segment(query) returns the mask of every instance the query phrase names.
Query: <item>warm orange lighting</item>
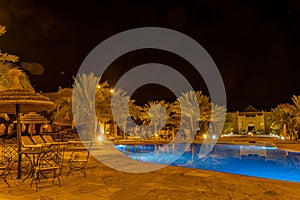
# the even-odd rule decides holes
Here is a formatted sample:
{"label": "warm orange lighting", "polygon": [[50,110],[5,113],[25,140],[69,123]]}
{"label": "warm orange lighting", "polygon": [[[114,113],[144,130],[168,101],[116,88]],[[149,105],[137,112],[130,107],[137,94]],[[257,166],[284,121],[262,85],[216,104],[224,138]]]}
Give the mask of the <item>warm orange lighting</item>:
{"label": "warm orange lighting", "polygon": [[110,92],[113,93],[115,91],[112,89],[110,89]]}
{"label": "warm orange lighting", "polygon": [[100,89],[102,87],[99,85],[97,85],[97,88]]}

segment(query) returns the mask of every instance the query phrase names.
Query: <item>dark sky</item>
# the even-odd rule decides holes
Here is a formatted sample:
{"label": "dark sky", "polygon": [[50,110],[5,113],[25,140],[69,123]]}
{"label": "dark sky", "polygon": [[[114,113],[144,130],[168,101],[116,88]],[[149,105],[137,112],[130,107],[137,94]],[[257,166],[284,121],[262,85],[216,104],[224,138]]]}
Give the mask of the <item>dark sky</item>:
{"label": "dark sky", "polygon": [[[77,71],[86,55],[103,40],[117,33],[133,28],[148,26],[155,26],[169,28],[179,31],[191,37],[200,43],[207,51],[218,66],[225,84],[229,110],[240,110],[250,104],[262,110],[268,110],[280,103],[291,102],[291,95],[300,94],[299,68],[300,5],[299,0],[191,0],[187,1],[163,0],[142,1],[134,0],[93,0],[78,1],[60,0],[0,0],[0,23],[8,25],[8,33],[0,38],[0,49],[20,56],[22,62],[33,62],[41,64],[44,68],[44,73],[40,75],[28,74],[36,90],[46,92],[57,91],[58,86],[71,87],[73,82],[72,76],[76,75]],[[115,83],[120,75],[130,68],[140,64],[154,61],[163,63],[173,67],[185,74],[195,88],[206,91],[206,87],[201,82],[201,76],[196,76],[185,61],[170,53],[157,50],[145,50],[127,54],[116,60],[111,66],[111,71],[105,75],[111,84]],[[144,87],[148,89],[152,87]]]}

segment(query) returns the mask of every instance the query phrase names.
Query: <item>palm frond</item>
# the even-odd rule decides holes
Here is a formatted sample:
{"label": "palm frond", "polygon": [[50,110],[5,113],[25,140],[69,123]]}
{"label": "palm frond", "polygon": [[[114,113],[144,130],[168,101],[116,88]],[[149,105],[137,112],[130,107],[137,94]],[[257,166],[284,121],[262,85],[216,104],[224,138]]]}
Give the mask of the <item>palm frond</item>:
{"label": "palm frond", "polygon": [[0,61],[3,62],[18,62],[19,58],[18,56],[6,53],[2,53],[0,50]]}
{"label": "palm frond", "polygon": [[0,25],[0,36],[4,35],[6,32],[6,27],[4,25]]}

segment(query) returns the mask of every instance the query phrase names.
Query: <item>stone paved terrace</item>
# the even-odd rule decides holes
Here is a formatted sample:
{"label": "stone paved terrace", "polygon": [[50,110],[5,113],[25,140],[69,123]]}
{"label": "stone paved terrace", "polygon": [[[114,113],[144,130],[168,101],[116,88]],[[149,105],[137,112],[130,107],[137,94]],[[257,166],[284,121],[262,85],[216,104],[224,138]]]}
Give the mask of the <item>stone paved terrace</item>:
{"label": "stone paved terrace", "polygon": [[[87,171],[87,178],[83,178],[82,174],[76,172],[68,177],[66,177],[67,170],[63,170],[62,185],[60,188],[56,185],[52,185],[51,182],[44,183],[37,193],[34,187],[30,187],[30,179],[21,185],[17,179],[8,180],[12,186],[11,189],[7,187],[4,182],[0,182],[0,199],[27,200],[31,199],[35,200],[40,199],[46,200],[63,199],[81,200],[98,199],[160,199],[236,199],[262,199],[266,200],[285,199],[300,199],[300,183],[296,183],[236,175],[203,170],[191,169],[168,166],[159,170],[147,173],[127,173],[114,170],[104,165],[91,156]],[[281,144],[281,148],[299,148],[299,144]],[[108,154],[111,152],[107,151],[102,154]]]}

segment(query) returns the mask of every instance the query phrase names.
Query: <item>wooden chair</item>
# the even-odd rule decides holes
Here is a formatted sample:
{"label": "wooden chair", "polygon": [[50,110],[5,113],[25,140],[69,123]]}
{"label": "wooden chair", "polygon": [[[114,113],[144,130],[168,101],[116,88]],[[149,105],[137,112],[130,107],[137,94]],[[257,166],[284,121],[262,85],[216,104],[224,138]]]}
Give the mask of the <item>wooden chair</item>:
{"label": "wooden chair", "polygon": [[61,184],[60,177],[62,171],[64,154],[65,149],[65,145],[52,145],[52,146],[40,155],[36,166],[34,167],[33,172],[34,175],[31,184],[31,186],[34,181],[36,185],[36,190],[38,190],[38,184],[40,181],[41,177],[44,178],[53,178],[52,180],[52,184],[54,184],[55,178],[56,180],[57,178],[59,187],[60,187]]}

